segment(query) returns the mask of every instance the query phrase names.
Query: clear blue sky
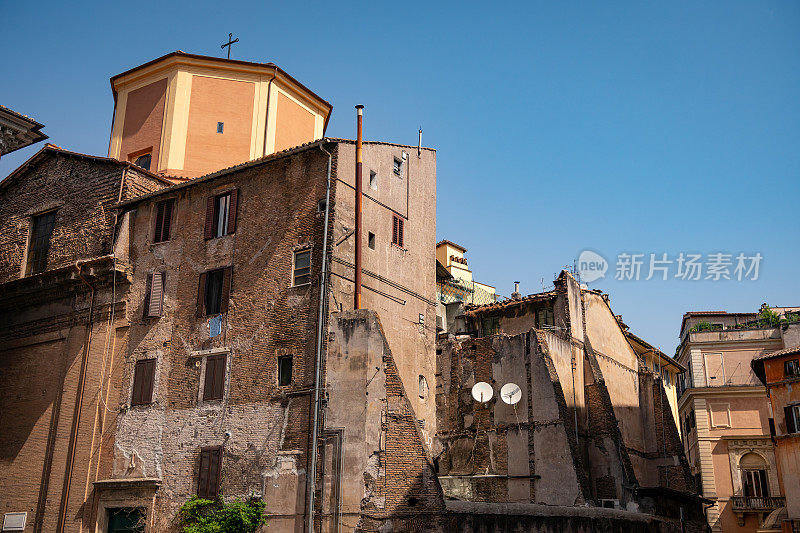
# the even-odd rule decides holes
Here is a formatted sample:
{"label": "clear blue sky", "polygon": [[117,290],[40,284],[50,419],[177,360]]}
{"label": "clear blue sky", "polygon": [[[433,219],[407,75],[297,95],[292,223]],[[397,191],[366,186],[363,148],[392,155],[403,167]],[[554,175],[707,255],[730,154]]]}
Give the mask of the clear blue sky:
{"label": "clear blue sky", "polygon": [[[465,245],[475,277],[510,295],[514,279],[522,281],[522,293],[536,292],[586,247],[598,251],[612,263],[607,278],[592,285],[611,293],[612,306],[637,333],[671,353],[676,344],[680,318],[686,310],[750,311],[766,301],[772,305],[800,305],[798,210],[800,195],[800,1],[467,3],[463,2],[194,2],[91,2],[65,3],[1,2],[0,29],[8,50],[3,57],[0,103],[42,121],[52,143],[89,154],[106,154],[113,104],[108,77],[176,49],[217,56],[229,31],[240,37],[233,58],[275,62],[335,105],[328,136],[354,136],[354,103],[365,103],[365,137],[414,144],[419,126],[424,129],[424,143],[438,149],[438,235]],[[614,281],[615,256],[622,251],[648,253],[760,252],[764,257],[758,282]],[[1,159],[2,178],[39,148],[34,146]]]}

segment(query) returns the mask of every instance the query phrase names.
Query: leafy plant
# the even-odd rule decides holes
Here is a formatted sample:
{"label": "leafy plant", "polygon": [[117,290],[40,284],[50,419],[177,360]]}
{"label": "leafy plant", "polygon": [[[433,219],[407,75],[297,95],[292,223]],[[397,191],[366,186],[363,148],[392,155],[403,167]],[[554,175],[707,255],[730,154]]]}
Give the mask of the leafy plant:
{"label": "leafy plant", "polygon": [[758,314],[758,319],[760,323],[764,325],[764,327],[777,327],[780,323],[780,318],[779,314],[774,311],[768,306],[765,303],[761,308]]}
{"label": "leafy plant", "polygon": [[208,500],[194,496],[180,507],[180,521],[182,533],[254,533],[266,520],[264,514],[265,504],[261,499],[252,498],[246,501],[235,500],[227,504],[220,500]]}
{"label": "leafy plant", "polygon": [[699,322],[692,327],[690,331],[692,332],[707,331],[717,330],[721,329],[719,325],[712,324],[706,321],[701,321],[703,322]]}

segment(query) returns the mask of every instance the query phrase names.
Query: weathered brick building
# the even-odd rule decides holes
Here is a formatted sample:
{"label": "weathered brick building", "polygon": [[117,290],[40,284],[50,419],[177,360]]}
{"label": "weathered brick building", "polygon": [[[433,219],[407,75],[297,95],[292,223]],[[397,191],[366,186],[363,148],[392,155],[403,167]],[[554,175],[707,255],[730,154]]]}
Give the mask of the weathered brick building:
{"label": "weathered brick building", "polygon": [[113,402],[120,378],[118,362],[124,351],[126,319],[126,293],[131,281],[132,269],[118,235],[121,228],[114,205],[119,201],[170,185],[162,178],[123,162],[73,153],[48,144],[0,184],[0,423],[4,429],[0,441],[0,504],[4,513],[18,513],[14,519],[26,522],[25,531],[75,531],[85,522],[85,502],[91,500],[94,480],[110,474],[115,413],[108,402]]}
{"label": "weathered brick building", "polygon": [[[362,309],[355,309],[355,142],[322,137],[331,106],[272,64],[233,62],[175,52],[112,79],[118,100],[108,158],[78,154],[48,145],[0,184],[0,478],[3,518],[23,531],[176,531],[180,506],[194,495],[214,499],[264,499],[268,518],[264,531],[431,531],[472,530],[677,531],[681,511],[690,530],[698,523],[699,508],[660,381],[642,367],[602,294],[582,289],[565,273],[552,292],[446,313],[458,335],[436,340],[436,151],[422,147],[368,141],[363,144],[362,233]],[[501,401],[473,403],[469,389],[477,381],[518,384],[522,398],[514,407]],[[235,166],[204,173],[222,162]]]}

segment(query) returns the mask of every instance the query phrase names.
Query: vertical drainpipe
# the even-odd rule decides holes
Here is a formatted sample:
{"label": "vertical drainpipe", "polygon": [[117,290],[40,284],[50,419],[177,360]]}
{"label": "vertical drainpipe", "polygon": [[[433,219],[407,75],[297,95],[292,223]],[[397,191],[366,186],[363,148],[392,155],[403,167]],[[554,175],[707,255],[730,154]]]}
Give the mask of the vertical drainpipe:
{"label": "vertical drainpipe", "polygon": [[363,138],[362,131],[363,111],[364,105],[356,105],[357,113],[357,130],[355,176],[355,278],[354,309],[361,309],[362,267],[362,184],[363,158],[362,146]]}
{"label": "vertical drainpipe", "polygon": [[326,319],[328,275],[328,229],[330,212],[332,159],[332,154],[325,149],[322,141],[318,146],[328,156],[327,169],[326,194],[321,265],[319,302],[317,332],[313,417],[313,422],[311,440],[311,452],[308,459],[309,465],[309,475],[307,479],[307,496],[308,520],[306,526],[308,533],[314,533],[314,521],[317,467],[318,436],[320,421],[320,394],[322,374],[322,356],[325,330],[324,325]]}

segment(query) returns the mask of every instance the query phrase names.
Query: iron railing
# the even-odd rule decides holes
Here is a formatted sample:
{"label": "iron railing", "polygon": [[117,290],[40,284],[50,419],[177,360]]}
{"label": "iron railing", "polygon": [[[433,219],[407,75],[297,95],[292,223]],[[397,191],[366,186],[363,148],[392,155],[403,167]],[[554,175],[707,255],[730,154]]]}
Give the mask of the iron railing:
{"label": "iron railing", "polygon": [[490,292],[476,285],[474,282],[454,278],[437,282],[437,299],[443,303],[463,302],[469,304],[481,305],[497,302],[498,295]]}
{"label": "iron railing", "polygon": [[740,496],[733,496],[731,500],[734,511],[770,511],[785,506],[785,497],[774,497]]}

